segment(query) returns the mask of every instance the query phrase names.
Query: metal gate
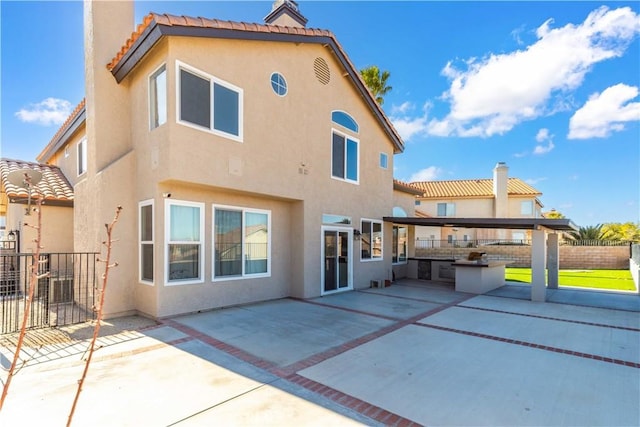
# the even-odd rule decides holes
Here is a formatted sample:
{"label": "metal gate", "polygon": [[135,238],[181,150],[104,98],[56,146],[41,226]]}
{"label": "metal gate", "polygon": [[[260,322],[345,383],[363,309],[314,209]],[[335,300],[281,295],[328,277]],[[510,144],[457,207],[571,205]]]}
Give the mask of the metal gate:
{"label": "metal gate", "polygon": [[[29,314],[27,327],[33,329],[67,325],[84,322],[96,317],[93,309],[96,297],[96,261],[99,253],[41,253],[38,265],[38,275],[49,273],[47,277],[40,278],[36,282]],[[25,297],[29,292],[33,254],[2,254],[0,258],[0,334],[12,333],[20,330],[26,305]]]}

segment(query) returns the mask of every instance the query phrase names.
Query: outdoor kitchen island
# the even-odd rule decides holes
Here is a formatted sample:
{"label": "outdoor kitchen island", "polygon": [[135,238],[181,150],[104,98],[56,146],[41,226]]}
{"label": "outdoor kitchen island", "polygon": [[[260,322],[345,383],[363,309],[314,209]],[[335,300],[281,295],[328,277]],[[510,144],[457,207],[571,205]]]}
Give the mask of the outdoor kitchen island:
{"label": "outdoor kitchen island", "polygon": [[458,260],[451,264],[455,269],[455,291],[477,294],[482,294],[505,285],[505,266],[509,263],[505,262],[480,262],[472,261]]}

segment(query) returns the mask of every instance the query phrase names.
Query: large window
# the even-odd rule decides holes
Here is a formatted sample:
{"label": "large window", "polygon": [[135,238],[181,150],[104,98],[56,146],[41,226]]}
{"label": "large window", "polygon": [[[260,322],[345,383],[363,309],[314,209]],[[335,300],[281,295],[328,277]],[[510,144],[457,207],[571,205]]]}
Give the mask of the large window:
{"label": "large window", "polygon": [[361,220],[361,234],[360,238],[361,246],[361,260],[382,260],[383,254],[382,250],[383,248],[383,241],[382,222],[373,220]]}
{"label": "large window", "polygon": [[167,91],[166,66],[163,65],[151,75],[149,79],[150,128],[150,129],[154,129],[166,123],[167,117]]}
{"label": "large window", "polygon": [[521,204],[521,215],[525,216],[529,216],[533,215],[533,202],[529,200],[530,201],[522,201]]}
{"label": "large window", "polygon": [[407,227],[393,225],[393,230],[392,257],[392,263],[407,263],[407,253],[408,231]]}
{"label": "large window", "polygon": [[332,177],[356,183],[358,182],[358,172],[359,160],[358,162],[359,152],[358,141],[339,132],[334,129],[332,137]]}
{"label": "large window", "polygon": [[167,284],[176,284],[198,283],[203,282],[203,246],[204,224],[204,204],[200,203],[170,200],[166,200],[165,210],[167,253]]}
{"label": "large window", "polygon": [[77,170],[78,176],[84,174],[87,170],[87,140],[85,136],[78,142],[77,147]]}
{"label": "large window", "polygon": [[261,276],[268,276],[270,272],[270,211],[266,211],[223,206],[214,206],[213,245],[214,249],[213,264],[213,280]]}
{"label": "large window", "polygon": [[455,204],[453,203],[437,203],[437,216],[455,216]]}
{"label": "large window", "polygon": [[154,241],[153,237],[154,223],[154,210],[153,201],[139,202],[139,280],[144,283],[153,284],[154,278]]}
{"label": "large window", "polygon": [[243,90],[231,84],[181,63],[178,63],[178,119],[180,123],[194,126],[205,129],[219,135],[242,142]]}

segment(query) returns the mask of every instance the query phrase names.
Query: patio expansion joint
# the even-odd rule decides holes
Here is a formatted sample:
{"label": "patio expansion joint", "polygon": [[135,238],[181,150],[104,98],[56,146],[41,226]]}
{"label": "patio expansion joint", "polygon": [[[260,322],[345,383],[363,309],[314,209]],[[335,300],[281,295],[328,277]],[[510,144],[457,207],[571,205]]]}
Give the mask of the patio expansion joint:
{"label": "patio expansion joint", "polygon": [[480,333],[462,330],[430,324],[416,323],[417,326],[434,329],[442,331],[455,333],[499,342],[527,347],[562,354],[589,359],[640,369],[640,363],[636,362],[622,360],[586,353],[539,344],[524,341],[501,337]]}
{"label": "patio expansion joint", "polygon": [[609,325],[600,323],[590,322],[559,318],[547,316],[515,312],[480,307],[466,306],[458,306],[461,308],[482,311],[499,313],[519,316],[550,320],[569,323],[613,329],[635,332],[640,332],[640,328],[626,327],[625,326]]}

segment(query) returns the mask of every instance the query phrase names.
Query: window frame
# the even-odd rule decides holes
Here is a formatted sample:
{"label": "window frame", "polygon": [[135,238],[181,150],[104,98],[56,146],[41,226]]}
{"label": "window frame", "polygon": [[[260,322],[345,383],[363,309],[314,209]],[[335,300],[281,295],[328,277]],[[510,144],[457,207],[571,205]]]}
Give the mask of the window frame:
{"label": "window frame", "polygon": [[[533,216],[534,214],[534,202],[531,200],[525,200],[520,202],[520,215],[523,216]],[[525,204],[527,204],[527,212],[524,211]]]}
{"label": "window frame", "polygon": [[[393,225],[392,242],[392,265],[402,265],[408,263],[408,233],[409,231],[407,226],[397,225]],[[399,233],[401,229],[405,229],[405,237],[404,256],[403,260],[400,256],[400,244]]]}
{"label": "window frame", "polygon": [[[288,93],[288,84],[286,79],[283,74],[277,71],[273,71],[270,76],[270,84],[273,91],[278,97],[285,97]],[[278,81],[274,81],[274,77],[277,79],[281,79],[282,82]]]}
{"label": "window frame", "polygon": [[[149,129],[150,131],[160,127],[166,123],[168,119],[168,73],[166,63],[163,63],[150,74],[148,81],[149,123]],[[164,73],[164,93],[159,95],[157,80],[157,78]],[[159,115],[161,101],[164,103],[164,115]]]}
{"label": "window frame", "polygon": [[[360,258],[361,262],[375,262],[384,260],[384,228],[382,220],[377,220],[365,218],[362,218],[360,224],[361,228],[360,245]],[[374,223],[375,224],[379,225],[380,229],[379,231],[380,235],[380,255],[376,256],[373,255],[374,228],[373,227]],[[370,249],[368,258],[363,256],[363,242],[367,233],[365,233],[365,222],[370,223],[370,232],[368,233],[370,237],[369,243]]]}
{"label": "window frame", "polygon": [[[180,61],[176,61],[176,123],[238,142],[243,142],[243,110],[244,112],[243,103],[244,93],[243,89],[231,83],[189,65]],[[181,109],[182,91],[180,79],[182,70],[183,70],[209,82],[209,100],[210,108],[209,127],[203,126],[181,119]],[[215,114],[216,104],[214,94],[216,84],[228,90],[235,92],[238,96],[238,109],[237,113],[238,125],[238,135],[221,130],[215,128]]]}
{"label": "window frame", "polygon": [[379,161],[379,167],[384,170],[387,170],[388,168],[388,160],[389,158],[388,154],[384,152],[380,152]]}
{"label": "window frame", "polygon": [[[205,230],[205,204],[201,202],[197,202],[171,199],[165,199],[165,211],[164,215],[165,219],[165,237],[164,248],[165,258],[164,262],[165,280],[165,286],[177,286],[204,283],[205,278],[204,265],[204,256],[205,244],[204,240]],[[170,246],[173,244],[188,244],[199,245],[199,278],[190,278],[182,280],[170,280]],[[199,219],[200,236],[198,242],[188,241],[171,241],[171,205],[199,208],[200,212]]]}
{"label": "window frame", "polygon": [[86,135],[80,139],[76,145],[77,156],[76,157],[77,176],[81,176],[87,173],[87,140]]}
{"label": "window frame", "polygon": [[[155,245],[154,232],[153,232],[155,224],[155,204],[153,198],[138,202],[138,250],[139,254],[138,261],[138,270],[139,282],[148,285],[153,286],[155,283]],[[143,263],[144,259],[143,254],[143,245],[151,245],[152,249],[152,269],[151,269],[153,277],[150,281],[142,277],[144,272]],[[143,229],[142,218],[143,220],[142,212],[142,208],[151,206],[151,240],[142,240]]]}
{"label": "window frame", "polygon": [[[331,138],[331,178],[341,181],[357,185],[359,185],[360,171],[360,143],[359,139],[337,129],[332,127]],[[344,161],[343,166],[344,177],[334,175],[334,164],[335,160],[334,151],[334,135],[338,135],[344,138],[344,146],[343,156]],[[349,157],[348,154],[348,141],[355,143],[356,149],[356,180],[347,178],[348,174]]]}
{"label": "window frame", "polygon": [[[272,245],[272,211],[270,210],[218,204],[212,204],[212,222],[211,237],[212,247],[211,262],[212,266],[211,271],[211,278],[212,282],[220,282],[238,280],[245,280],[271,277]],[[241,229],[242,240],[240,244],[242,248],[242,253],[241,257],[242,263],[242,271],[240,275],[216,276],[216,240],[215,236],[216,228],[216,209],[231,211],[240,212],[242,220]],[[267,257],[266,272],[250,273],[246,272],[246,214],[253,213],[267,215],[267,244],[266,255]]]}
{"label": "window frame", "polygon": [[[456,214],[456,208],[455,203],[449,202],[440,202],[436,204],[436,215],[439,217],[454,217]],[[440,206],[441,206],[444,205],[444,209],[445,211],[444,215],[440,215]]]}

